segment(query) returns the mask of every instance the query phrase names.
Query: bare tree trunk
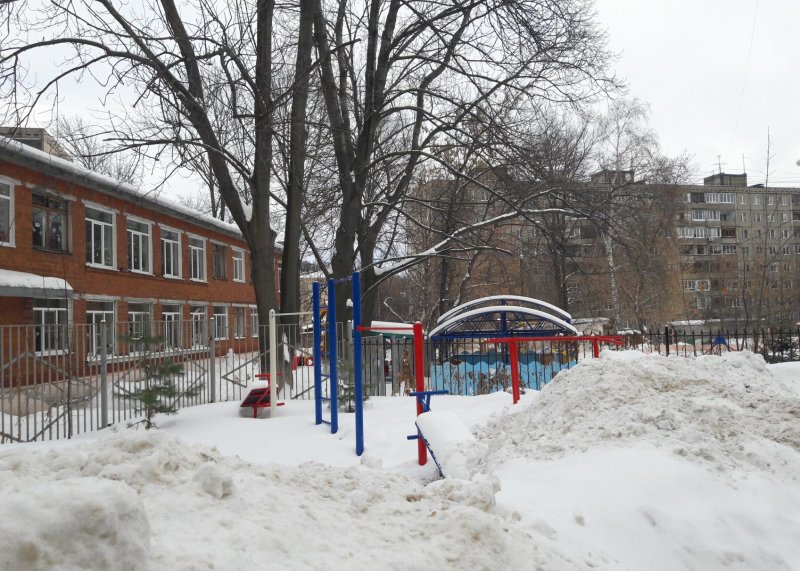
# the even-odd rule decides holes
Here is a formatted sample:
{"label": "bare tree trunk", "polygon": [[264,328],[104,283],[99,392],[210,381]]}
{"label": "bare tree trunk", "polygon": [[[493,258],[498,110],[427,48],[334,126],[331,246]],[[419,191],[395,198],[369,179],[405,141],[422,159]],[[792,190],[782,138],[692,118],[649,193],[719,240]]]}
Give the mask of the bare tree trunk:
{"label": "bare tree trunk", "polygon": [[[291,111],[290,149],[285,232],[282,259],[282,270],[280,279],[281,305],[281,313],[296,313],[300,311],[300,288],[299,281],[300,263],[301,214],[305,191],[304,176],[307,133],[306,126],[309,83],[309,75],[311,71],[311,52],[313,44],[313,24],[314,6],[309,2],[300,2],[300,20],[295,72],[295,88]],[[291,316],[281,320],[285,323],[298,323],[300,316]]]}

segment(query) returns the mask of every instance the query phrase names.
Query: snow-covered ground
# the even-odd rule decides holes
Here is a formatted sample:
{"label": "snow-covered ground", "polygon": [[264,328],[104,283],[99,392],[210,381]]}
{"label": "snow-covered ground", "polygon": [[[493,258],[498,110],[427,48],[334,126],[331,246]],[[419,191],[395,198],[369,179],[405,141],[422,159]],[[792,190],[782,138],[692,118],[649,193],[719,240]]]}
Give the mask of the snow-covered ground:
{"label": "snow-covered ground", "polygon": [[366,453],[360,458],[354,454],[353,415],[340,415],[340,431],[332,436],[327,426],[313,426],[313,402],[289,400],[274,419],[240,416],[237,402],[203,405],[160,420],[158,431],[129,430],[122,426],[71,441],[0,446],[0,570],[51,569],[404,569],[473,569],[800,570],[800,364],[765,365],[760,357],[746,352],[690,359],[605,351],[599,360],[588,360],[558,375],[541,393],[529,391],[516,406],[507,393],[468,397],[434,397],[432,409],[449,413],[431,427],[452,422],[454,434],[466,426],[475,438],[463,438],[459,473],[471,479],[438,478],[434,465],[416,465],[416,443],[404,438],[414,430],[415,403],[409,398],[371,398],[365,413]]}

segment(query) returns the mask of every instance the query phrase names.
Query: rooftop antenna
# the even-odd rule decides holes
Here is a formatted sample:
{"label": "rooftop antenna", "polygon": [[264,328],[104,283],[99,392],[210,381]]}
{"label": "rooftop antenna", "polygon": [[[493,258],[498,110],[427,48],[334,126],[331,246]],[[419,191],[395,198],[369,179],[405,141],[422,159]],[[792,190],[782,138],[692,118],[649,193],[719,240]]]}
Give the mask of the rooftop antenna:
{"label": "rooftop antenna", "polygon": [[742,157],[742,173],[746,173],[745,159],[745,155],[743,152]]}
{"label": "rooftop antenna", "polygon": [[719,155],[717,156],[718,162],[718,167],[719,171],[718,171],[721,175],[722,171],[721,164],[721,155]]}

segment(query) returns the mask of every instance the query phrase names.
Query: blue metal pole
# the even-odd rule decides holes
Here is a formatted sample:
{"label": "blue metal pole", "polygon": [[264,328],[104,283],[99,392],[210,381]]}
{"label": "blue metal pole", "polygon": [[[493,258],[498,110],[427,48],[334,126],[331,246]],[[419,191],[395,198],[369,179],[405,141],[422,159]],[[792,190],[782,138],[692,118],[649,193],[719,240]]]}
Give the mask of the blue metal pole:
{"label": "blue metal pole", "polygon": [[322,424],[322,381],[321,364],[322,360],[321,343],[320,291],[320,285],[317,281],[312,284],[313,310],[313,349],[314,373],[315,425]]}
{"label": "blue metal pole", "polygon": [[329,373],[329,385],[331,412],[331,433],[334,434],[338,431],[338,403],[337,346],[338,342],[337,337],[336,307],[335,290],[335,280],[329,278],[328,283],[328,315],[327,313],[329,335],[328,336],[330,370]]}
{"label": "blue metal pole", "polygon": [[363,380],[362,357],[362,335],[359,329],[361,322],[361,297],[360,276],[360,272],[354,272],[352,276],[353,329],[353,334],[354,346],[353,350],[355,395],[355,417],[356,439],[356,454],[360,456],[364,451],[363,401]]}

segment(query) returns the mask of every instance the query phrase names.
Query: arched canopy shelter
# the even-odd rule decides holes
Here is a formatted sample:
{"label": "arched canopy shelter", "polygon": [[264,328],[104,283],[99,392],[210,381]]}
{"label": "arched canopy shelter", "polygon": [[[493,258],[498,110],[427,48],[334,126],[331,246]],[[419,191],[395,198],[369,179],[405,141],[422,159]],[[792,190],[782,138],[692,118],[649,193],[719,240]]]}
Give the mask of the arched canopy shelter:
{"label": "arched canopy shelter", "polygon": [[461,338],[474,339],[486,339],[519,336],[533,336],[576,335],[577,331],[569,322],[571,318],[570,314],[546,302],[521,296],[507,295],[509,296],[491,296],[471,301],[454,308],[440,317],[436,327],[430,331],[429,337],[433,339]]}

